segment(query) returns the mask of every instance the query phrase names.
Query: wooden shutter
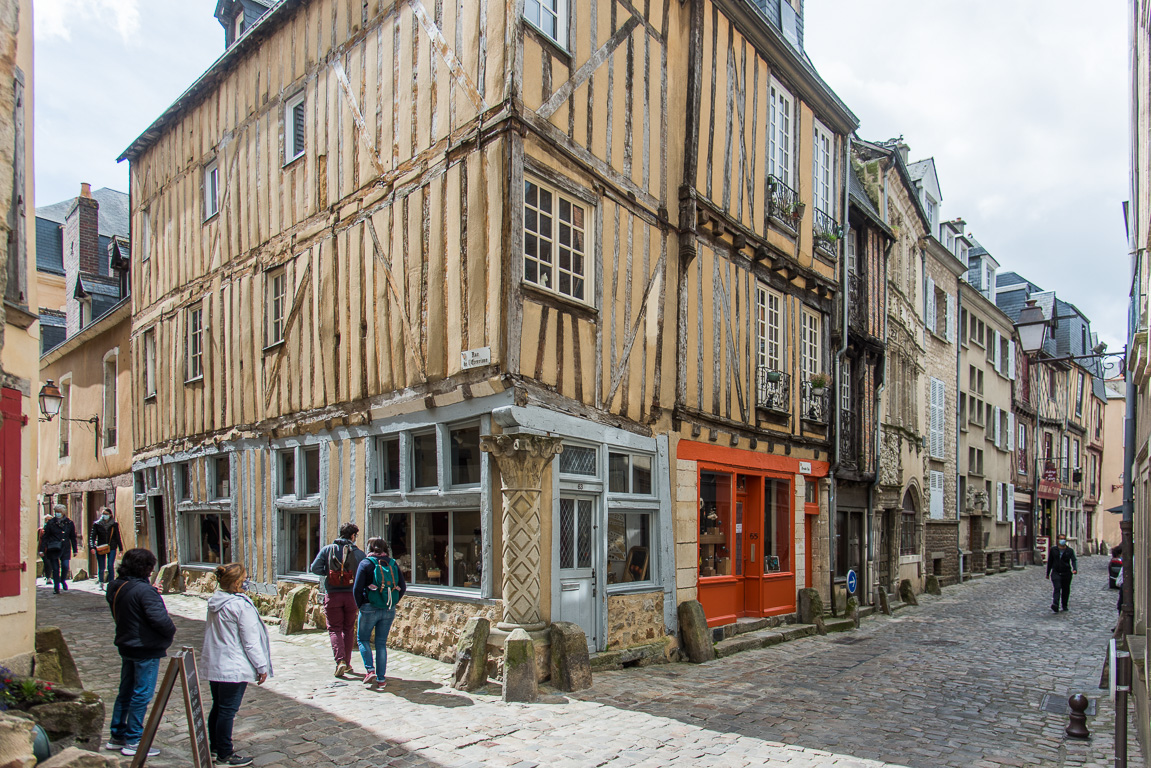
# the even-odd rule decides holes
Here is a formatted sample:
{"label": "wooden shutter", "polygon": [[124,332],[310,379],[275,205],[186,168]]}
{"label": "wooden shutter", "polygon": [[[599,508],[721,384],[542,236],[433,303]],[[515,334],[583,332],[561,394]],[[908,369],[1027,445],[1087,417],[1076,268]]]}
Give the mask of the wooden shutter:
{"label": "wooden shutter", "polygon": [[944,472],[932,470],[929,474],[930,496],[930,503],[929,507],[931,519],[944,519]]}
{"label": "wooden shutter", "polygon": [[1014,340],[1013,339],[1009,341],[1008,353],[1009,351],[1008,364],[1008,378],[1013,381],[1016,380],[1016,353]]}
{"label": "wooden shutter", "polygon": [[22,473],[21,432],[23,420],[21,395],[18,390],[5,388],[0,391],[0,533],[0,592],[0,597],[16,596],[21,593],[21,576],[24,566],[21,549],[21,485]]}
{"label": "wooden shutter", "polygon": [[934,378],[930,378],[930,399],[929,403],[930,411],[929,425],[930,453],[932,457],[943,458],[945,454],[944,445],[945,441],[946,405],[946,389],[944,381]]}
{"label": "wooden shutter", "polygon": [[1006,448],[1009,452],[1014,450],[1014,425],[1015,425],[1013,413],[1008,412],[1007,416]]}
{"label": "wooden shutter", "polygon": [[1001,409],[998,407],[994,407],[993,411],[994,429],[994,436],[993,441],[996,447],[1001,446]]}
{"label": "wooden shutter", "polygon": [[946,330],[945,328],[946,340],[950,343],[954,343],[956,335],[956,326],[955,297],[947,293],[946,298]]}
{"label": "wooden shutter", "polygon": [[1003,504],[1003,498],[1004,484],[1001,482],[996,482],[996,519],[1001,521],[1004,519]]}
{"label": "wooden shutter", "polygon": [[1001,338],[999,330],[994,330],[993,335],[993,344],[992,357],[994,368],[996,371],[1002,374],[1000,351]]}
{"label": "wooden shutter", "polygon": [[305,136],[305,102],[302,100],[293,106],[292,110],[293,132],[293,148],[292,146],[293,157],[298,156],[304,152],[305,148],[304,142]]}
{"label": "wooden shutter", "polygon": [[1009,483],[1007,486],[1007,521],[1012,523],[1015,519],[1015,503],[1014,498],[1015,488],[1014,484]]}
{"label": "wooden shutter", "polygon": [[938,332],[936,320],[936,309],[935,286],[934,280],[928,276],[925,300],[925,324],[928,330],[934,333]]}

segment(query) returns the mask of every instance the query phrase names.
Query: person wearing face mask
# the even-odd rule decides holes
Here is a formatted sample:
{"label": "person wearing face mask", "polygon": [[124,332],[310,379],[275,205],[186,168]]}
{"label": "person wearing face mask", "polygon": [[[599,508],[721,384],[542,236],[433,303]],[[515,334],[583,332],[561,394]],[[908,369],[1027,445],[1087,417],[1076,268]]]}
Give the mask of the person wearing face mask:
{"label": "person wearing face mask", "polygon": [[70,560],[73,555],[78,553],[78,540],[75,525],[66,515],[66,507],[62,504],[56,504],[53,508],[53,518],[45,524],[41,542],[44,557],[53,580],[54,594],[60,594],[61,590],[68,591],[67,581],[70,574]]}
{"label": "person wearing face mask", "polygon": [[101,589],[106,589],[105,585],[114,576],[114,566],[117,552],[124,550],[118,523],[115,520],[110,509],[106,506],[101,512],[101,516],[92,526],[89,537],[89,548],[96,558],[98,569],[98,583]]}
{"label": "person wearing face mask", "polygon": [[1077,562],[1074,550],[1068,546],[1066,536],[1058,536],[1057,546],[1050,548],[1047,564],[1047,578],[1051,580],[1053,589],[1051,611],[1057,613],[1061,609],[1067,612],[1070,589],[1072,578],[1077,572]]}

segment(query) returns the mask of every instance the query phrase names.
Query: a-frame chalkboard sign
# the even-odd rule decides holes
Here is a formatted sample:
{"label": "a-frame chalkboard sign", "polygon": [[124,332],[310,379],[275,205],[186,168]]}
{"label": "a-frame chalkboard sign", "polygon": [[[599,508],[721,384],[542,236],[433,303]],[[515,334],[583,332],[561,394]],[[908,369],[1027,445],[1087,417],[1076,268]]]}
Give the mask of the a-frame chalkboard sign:
{"label": "a-frame chalkboard sign", "polygon": [[191,764],[194,768],[213,768],[214,764],[210,749],[203,704],[200,693],[197,667],[193,648],[185,647],[180,651],[171,656],[165,675],[155,699],[134,758],[130,768],[144,768],[148,751],[154,739],[161,719],[178,677],[182,685],[190,738]]}

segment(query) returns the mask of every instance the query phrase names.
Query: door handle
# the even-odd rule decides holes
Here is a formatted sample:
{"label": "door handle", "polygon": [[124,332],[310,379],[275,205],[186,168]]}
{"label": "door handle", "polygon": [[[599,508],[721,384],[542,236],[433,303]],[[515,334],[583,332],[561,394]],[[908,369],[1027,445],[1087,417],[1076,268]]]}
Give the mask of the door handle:
{"label": "door handle", "polygon": [[570,583],[566,584],[561,584],[561,591],[578,591],[581,586],[577,583]]}

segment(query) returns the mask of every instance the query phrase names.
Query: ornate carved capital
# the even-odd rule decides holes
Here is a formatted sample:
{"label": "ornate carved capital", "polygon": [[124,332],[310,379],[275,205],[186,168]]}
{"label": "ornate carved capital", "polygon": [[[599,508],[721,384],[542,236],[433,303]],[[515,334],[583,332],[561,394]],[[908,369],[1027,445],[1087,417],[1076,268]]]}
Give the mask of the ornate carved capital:
{"label": "ornate carved capital", "polygon": [[504,489],[540,489],[544,470],[555,456],[563,451],[562,438],[539,435],[507,434],[481,436],[481,449],[493,455],[499,468]]}

